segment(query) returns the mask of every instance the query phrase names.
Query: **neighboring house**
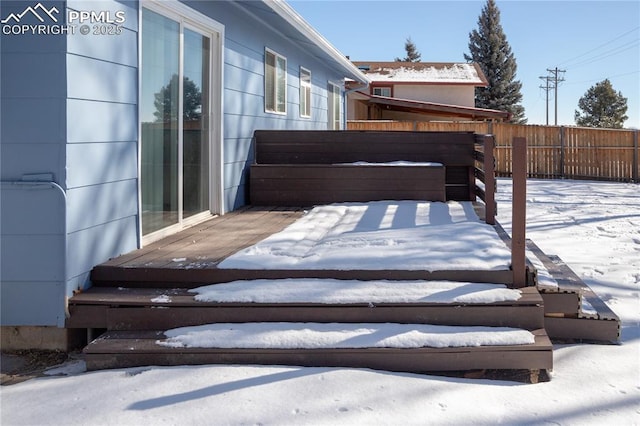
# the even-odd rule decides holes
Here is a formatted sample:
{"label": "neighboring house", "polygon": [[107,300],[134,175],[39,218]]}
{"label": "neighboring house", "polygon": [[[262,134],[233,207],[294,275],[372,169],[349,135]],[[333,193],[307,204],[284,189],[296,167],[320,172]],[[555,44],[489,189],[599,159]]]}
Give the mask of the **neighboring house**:
{"label": "neighboring house", "polygon": [[443,120],[447,121],[476,120],[505,121],[509,116],[508,112],[475,108],[475,87],[486,87],[488,83],[480,67],[474,63],[449,63],[399,62],[353,62],[356,66],[366,74],[372,83],[364,90],[357,90],[357,82],[351,83],[353,89],[348,94],[348,120],[411,120],[422,121]]}
{"label": "neighboring house", "polygon": [[9,338],[40,339],[42,346],[64,346],[66,337],[64,329],[66,301],[74,292],[88,287],[92,266],[219,214],[224,214],[248,203],[247,172],[253,160],[252,137],[255,129],[340,129],[345,121],[345,78],[366,86],[368,78],[282,1],[123,1],[1,1],[1,180],[1,317],[3,343]]}

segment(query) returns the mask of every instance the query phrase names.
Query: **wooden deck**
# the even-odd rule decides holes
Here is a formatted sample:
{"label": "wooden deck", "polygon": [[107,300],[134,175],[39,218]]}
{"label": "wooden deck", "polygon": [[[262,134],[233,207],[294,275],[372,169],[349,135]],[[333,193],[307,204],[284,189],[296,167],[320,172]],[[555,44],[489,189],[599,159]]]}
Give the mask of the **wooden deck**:
{"label": "wooden deck", "polygon": [[[248,207],[238,211],[219,217],[96,267],[91,275],[95,286],[70,298],[67,327],[106,330],[104,334],[84,348],[88,369],[115,368],[148,365],[169,365],[235,363],[360,367],[397,371],[432,372],[483,370],[550,370],[552,366],[552,345],[544,329],[544,313],[543,300],[535,287],[524,287],[519,301],[487,303],[378,303],[373,307],[367,303],[337,304],[302,303],[214,303],[196,302],[188,289],[205,284],[260,278],[292,278],[301,277],[370,280],[439,279],[462,281],[509,283],[512,271],[307,271],[229,270],[217,268],[218,263],[234,252],[256,243],[292,223],[304,213],[300,208]],[[536,337],[535,343],[527,345],[405,349],[381,348],[312,350],[252,349],[172,349],[155,344],[166,330],[178,327],[223,322],[249,323],[256,322],[390,323],[501,327],[513,327],[531,331]]]}
{"label": "wooden deck", "polygon": [[[303,209],[299,207],[254,207],[242,209],[211,220],[154,243],[144,248],[118,257],[95,267],[90,276],[95,286],[167,288],[193,288],[201,285],[251,279],[306,278],[324,278],[370,280],[388,279],[393,280],[447,280],[510,284],[512,280],[512,272],[508,270],[444,270],[440,271],[412,270],[257,270],[221,269],[216,266],[228,256],[244,248],[248,247],[281,230],[303,215]],[[507,234],[498,234],[503,238]]]}
{"label": "wooden deck", "polygon": [[[67,327],[107,330],[84,349],[88,369],[159,365],[235,363],[357,367],[416,372],[488,370],[550,370],[554,364],[550,337],[608,341],[618,341],[619,319],[559,258],[535,252],[560,284],[558,291],[539,294],[534,266],[525,264],[524,198],[518,201],[519,223],[512,240],[495,221],[492,138],[466,133],[453,134],[410,132],[256,132],[256,172],[262,166],[272,174],[252,176],[253,198],[266,195],[269,203],[295,205],[303,199],[310,205],[320,203],[317,182],[300,182],[290,171],[302,167],[307,178],[328,181],[327,190],[336,185],[330,181],[335,169],[360,175],[355,179],[342,176],[344,202],[365,191],[364,201],[393,197],[378,193],[376,168],[344,167],[339,164],[358,161],[383,162],[406,160],[441,163],[446,170],[438,170],[439,176],[410,176],[414,191],[421,185],[437,191],[435,199],[475,201],[477,195],[487,204],[486,212],[476,204],[478,215],[492,226],[512,252],[511,269],[497,270],[247,270],[218,268],[219,263],[232,254],[284,229],[304,214],[302,207],[248,207],[216,218],[95,267],[90,277],[95,286],[70,298]],[[461,326],[510,327],[527,330],[535,336],[534,344],[448,348],[277,349],[171,348],[157,344],[171,328],[216,323],[275,323],[392,323]],[[196,301],[188,290],[205,284],[258,279],[321,278],[364,280],[439,280],[496,283],[518,288],[522,295],[518,301],[491,303],[353,303],[349,304],[297,303],[210,303]],[[415,173],[416,169],[396,168],[385,176],[394,195],[406,185],[405,172]],[[585,314],[580,306],[586,299],[598,314]],[[520,143],[520,160],[524,165],[525,143]],[[486,182],[483,191],[475,186],[476,178]],[[273,180],[286,170],[286,179]],[[477,163],[485,164],[483,170],[476,168]],[[480,143],[480,152],[473,148]]]}

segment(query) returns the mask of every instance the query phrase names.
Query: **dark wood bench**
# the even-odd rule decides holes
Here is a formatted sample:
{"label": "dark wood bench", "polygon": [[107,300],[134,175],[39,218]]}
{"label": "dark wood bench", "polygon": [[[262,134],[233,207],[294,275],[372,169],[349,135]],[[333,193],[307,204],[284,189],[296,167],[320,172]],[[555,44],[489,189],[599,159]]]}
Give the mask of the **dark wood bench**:
{"label": "dark wood bench", "polygon": [[[391,132],[369,131],[287,131],[259,130],[254,133],[255,160],[250,173],[250,201],[255,205],[305,206],[332,202],[381,200],[385,199],[439,201],[455,200],[464,201],[475,200],[474,151],[476,136],[473,132]],[[388,165],[395,162],[409,162],[414,164]]]}
{"label": "dark wood bench", "polygon": [[315,164],[258,165],[251,170],[252,180],[251,203],[258,205],[301,206],[339,202],[362,202],[384,200],[412,200],[445,201],[445,167],[439,163],[433,163],[429,165],[391,166],[380,163],[367,163],[366,165],[344,164],[327,165]]}

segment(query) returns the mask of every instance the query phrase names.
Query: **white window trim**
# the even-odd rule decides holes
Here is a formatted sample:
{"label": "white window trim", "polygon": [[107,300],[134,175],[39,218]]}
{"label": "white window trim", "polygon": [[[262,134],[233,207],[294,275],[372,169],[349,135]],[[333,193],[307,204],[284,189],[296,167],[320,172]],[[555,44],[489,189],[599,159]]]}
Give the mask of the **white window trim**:
{"label": "white window trim", "polygon": [[[311,118],[312,112],[312,85],[311,80],[312,76],[311,71],[304,67],[300,66],[300,117],[305,118]],[[309,79],[308,83],[303,83],[302,76],[303,72],[308,75]],[[309,113],[307,114],[303,105],[303,99],[306,99],[306,106],[308,106]],[[309,97],[303,96],[303,91],[307,92],[306,91],[308,87]]]}
{"label": "white window trim", "polygon": [[[265,47],[264,64],[264,109],[265,113],[280,115],[287,115],[287,89],[288,83],[287,58],[273,50]],[[274,76],[275,80],[274,83],[274,87],[276,91],[274,94],[274,105],[276,109],[272,110],[268,109],[267,104],[267,57],[267,52],[275,56],[276,72],[277,73],[277,67],[278,59],[284,60],[284,71],[285,75],[284,90],[284,111],[277,111],[277,100],[278,96],[277,89],[277,75]]]}
{"label": "white window trim", "polygon": [[[209,212],[204,212],[187,219],[176,225],[142,236],[142,187],[140,174],[142,169],[141,159],[142,153],[141,139],[142,135],[142,124],[138,119],[138,246],[140,247],[170,235],[180,230],[209,218],[214,214],[224,214],[224,159],[223,145],[224,125],[223,114],[224,51],[225,29],[224,25],[176,0],[140,0],[138,7],[138,27],[141,32],[142,25],[142,9],[145,8],[181,23],[181,27],[196,29],[211,36],[211,57],[210,94],[211,98],[210,121],[210,177]],[[138,36],[138,71],[142,66],[142,37]],[[141,88],[142,84],[138,80],[138,99],[142,97]],[[139,71],[138,76],[139,80],[142,75]]]}
{"label": "white window trim", "polygon": [[[331,89],[327,97],[328,102],[327,115],[327,124],[330,130],[343,130],[343,124],[342,115],[343,111],[342,100],[342,84],[337,83],[332,81],[328,81],[328,90]],[[334,128],[334,124],[335,122],[334,117],[329,113],[334,112],[333,95],[337,87],[338,95],[338,103],[337,101],[338,109],[338,129]]]}
{"label": "white window trim", "polygon": [[380,86],[376,87],[373,87],[372,90],[372,94],[375,95],[376,95],[375,91],[378,90],[382,91],[384,90],[388,90],[389,93],[390,94],[386,95],[381,94],[377,96],[382,96],[391,97],[392,95],[392,87],[390,86]]}

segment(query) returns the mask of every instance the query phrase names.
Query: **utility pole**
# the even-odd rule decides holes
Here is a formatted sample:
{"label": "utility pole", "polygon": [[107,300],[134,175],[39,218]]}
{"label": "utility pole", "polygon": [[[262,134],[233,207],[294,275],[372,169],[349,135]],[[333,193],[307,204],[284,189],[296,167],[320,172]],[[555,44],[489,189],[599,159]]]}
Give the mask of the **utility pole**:
{"label": "utility pole", "polygon": [[564,81],[564,77],[559,74],[567,71],[565,70],[560,70],[556,67],[553,69],[547,69],[548,72],[552,73],[552,76],[548,76],[547,78],[553,78],[554,82],[555,112],[555,118],[554,125],[558,126],[557,125],[558,109],[558,83]]}
{"label": "utility pole", "polygon": [[552,88],[549,84],[551,80],[551,76],[540,76],[539,78],[545,81],[545,85],[538,86],[540,87],[540,88],[545,90],[546,94],[546,124],[548,127],[549,123],[549,92]]}

